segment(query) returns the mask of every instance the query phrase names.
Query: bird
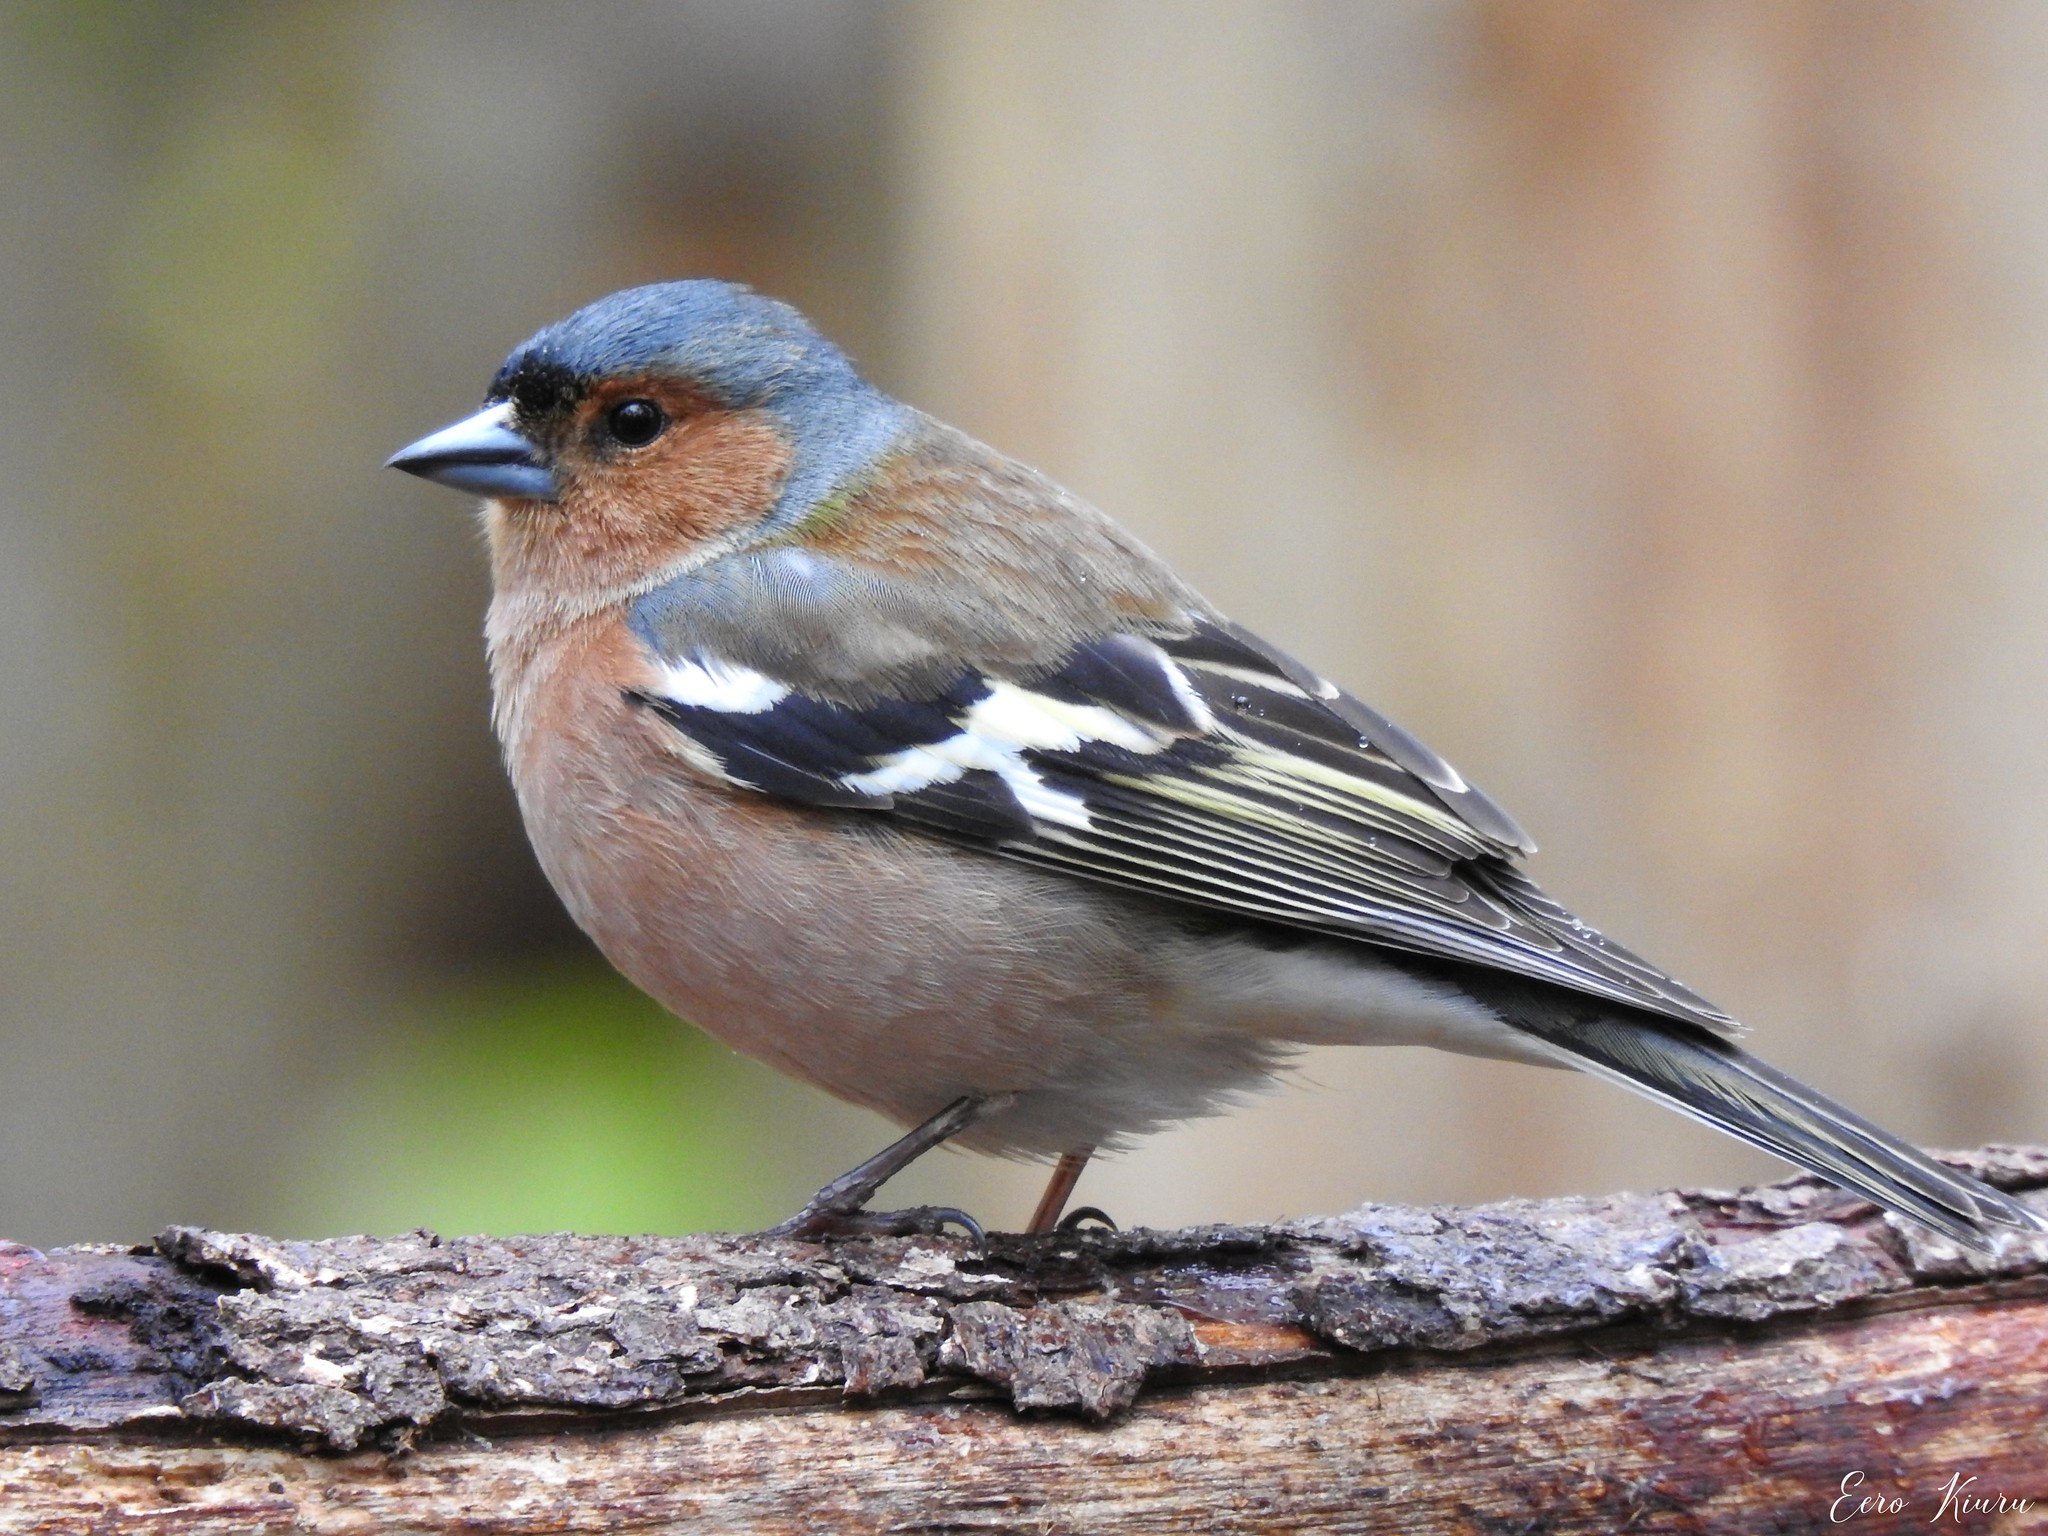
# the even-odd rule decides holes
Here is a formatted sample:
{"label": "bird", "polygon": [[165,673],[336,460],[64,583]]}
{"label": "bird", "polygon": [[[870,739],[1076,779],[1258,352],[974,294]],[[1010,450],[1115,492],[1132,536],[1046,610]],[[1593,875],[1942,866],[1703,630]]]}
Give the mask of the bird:
{"label": "bird", "polygon": [[960,1210],[872,1211],[885,1181],[939,1143],[1053,1164],[1029,1231],[1073,1225],[1063,1209],[1091,1156],[1244,1100],[1309,1045],[1415,1045],[1593,1074],[1721,1130],[1964,1246],[1985,1249],[2002,1229],[2048,1232],[2048,1218],[1896,1137],[1747,1052],[1731,1015],[1572,915],[1524,871],[1535,844],[1510,814],[1411,733],[1219,610],[1112,518],[1047,477],[883,391],[795,308],[736,283],[694,278],[620,290],[541,330],[509,354],[476,413],[401,450],[388,465],[480,498],[493,584],[485,630],[496,733],[538,863],[578,924],[626,977],[672,1012],[746,1054],[910,1129],[772,1230],[799,1237],[980,1226]]}

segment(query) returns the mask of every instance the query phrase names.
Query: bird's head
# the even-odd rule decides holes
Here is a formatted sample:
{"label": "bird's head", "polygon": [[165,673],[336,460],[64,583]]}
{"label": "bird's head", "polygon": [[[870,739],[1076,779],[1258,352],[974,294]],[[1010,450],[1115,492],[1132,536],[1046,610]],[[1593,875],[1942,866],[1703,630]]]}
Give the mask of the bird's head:
{"label": "bird's head", "polygon": [[584,604],[629,596],[712,548],[736,547],[793,528],[860,479],[900,435],[908,411],[861,379],[843,353],[791,307],[729,282],[690,280],[628,289],[605,298],[544,329],[512,352],[492,382],[483,411],[401,450],[389,465],[483,497],[499,587],[532,583]]}

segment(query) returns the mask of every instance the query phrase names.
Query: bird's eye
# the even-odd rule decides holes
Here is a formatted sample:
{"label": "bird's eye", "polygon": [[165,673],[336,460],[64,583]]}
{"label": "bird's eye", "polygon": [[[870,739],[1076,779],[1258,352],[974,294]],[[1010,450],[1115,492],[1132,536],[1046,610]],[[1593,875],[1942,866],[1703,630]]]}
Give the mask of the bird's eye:
{"label": "bird's eye", "polygon": [[668,424],[668,418],[655,402],[644,399],[631,399],[616,405],[607,413],[606,422],[609,433],[620,444],[629,448],[641,447],[653,441]]}

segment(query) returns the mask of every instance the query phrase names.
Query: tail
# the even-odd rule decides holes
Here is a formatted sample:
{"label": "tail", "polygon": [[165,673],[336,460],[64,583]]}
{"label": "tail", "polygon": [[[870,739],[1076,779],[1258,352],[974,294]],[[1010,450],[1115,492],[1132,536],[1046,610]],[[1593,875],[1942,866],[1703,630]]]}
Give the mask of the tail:
{"label": "tail", "polygon": [[1913,1219],[1974,1250],[1988,1249],[1998,1228],[2048,1233],[2048,1219],[1987,1184],[1945,1165],[1727,1041],[1647,1016],[1631,1016],[1574,996],[1565,1007],[1553,992],[1539,1001],[1533,988],[1488,986],[1487,979],[1461,977],[1459,983],[1512,1023],[1545,1041],[1576,1067],[1603,1076],[1799,1166],[1899,1215]]}

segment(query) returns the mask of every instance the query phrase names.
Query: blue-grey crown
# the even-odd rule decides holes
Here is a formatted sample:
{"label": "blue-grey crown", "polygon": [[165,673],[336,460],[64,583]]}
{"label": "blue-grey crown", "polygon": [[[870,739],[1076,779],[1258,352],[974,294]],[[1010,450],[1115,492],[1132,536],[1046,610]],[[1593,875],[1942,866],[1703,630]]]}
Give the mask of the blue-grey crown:
{"label": "blue-grey crown", "polygon": [[700,279],[648,285],[615,293],[538,332],[509,356],[492,386],[491,397],[517,399],[523,413],[541,413],[582,392],[599,379],[634,374],[657,374],[690,381],[724,407],[778,406],[804,395],[843,393],[865,388],[846,356],[792,307],[734,283]]}

